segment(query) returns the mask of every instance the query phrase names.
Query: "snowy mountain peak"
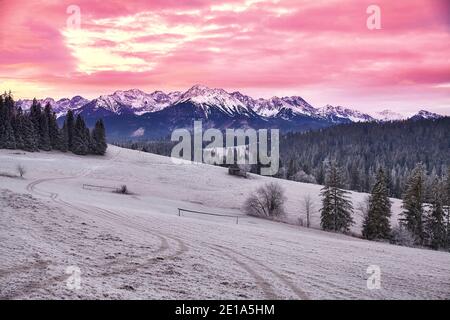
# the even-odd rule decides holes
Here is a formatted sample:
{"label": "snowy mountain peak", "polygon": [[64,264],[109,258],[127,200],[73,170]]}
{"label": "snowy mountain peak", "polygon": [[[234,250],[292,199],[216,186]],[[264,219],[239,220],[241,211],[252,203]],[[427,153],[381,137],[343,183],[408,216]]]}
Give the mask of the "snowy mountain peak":
{"label": "snowy mountain peak", "polygon": [[374,121],[375,119],[371,116],[367,114],[351,109],[340,106],[327,105],[320,109],[320,114],[324,117],[326,117],[330,119],[334,122],[340,119],[347,119],[353,122],[361,122]]}
{"label": "snowy mountain peak", "polygon": [[395,121],[404,120],[405,118],[406,117],[401,114],[396,112],[394,112],[388,109],[386,109],[384,110],[379,112],[375,112],[373,115],[374,118],[380,121],[386,122],[391,121]]}
{"label": "snowy mountain peak", "polygon": [[410,118],[413,119],[437,119],[443,117],[443,116],[436,113],[431,112],[422,109],[417,113]]}
{"label": "snowy mountain peak", "polygon": [[209,113],[211,108],[215,108],[229,115],[238,114],[243,114],[248,115],[252,114],[252,110],[237,98],[231,94],[222,89],[217,89],[219,88],[212,89],[202,85],[195,85],[187,91],[183,93],[177,103],[181,103],[190,102],[201,107],[205,113]]}

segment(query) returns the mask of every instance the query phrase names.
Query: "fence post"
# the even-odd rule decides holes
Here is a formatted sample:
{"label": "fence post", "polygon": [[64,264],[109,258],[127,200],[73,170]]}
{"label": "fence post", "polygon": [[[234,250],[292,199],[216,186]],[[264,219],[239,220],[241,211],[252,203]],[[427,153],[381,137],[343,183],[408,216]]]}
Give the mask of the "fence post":
{"label": "fence post", "polygon": [[178,215],[181,216],[180,208],[178,208]]}
{"label": "fence post", "polygon": [[236,224],[238,224],[239,217],[237,215],[236,218]]}

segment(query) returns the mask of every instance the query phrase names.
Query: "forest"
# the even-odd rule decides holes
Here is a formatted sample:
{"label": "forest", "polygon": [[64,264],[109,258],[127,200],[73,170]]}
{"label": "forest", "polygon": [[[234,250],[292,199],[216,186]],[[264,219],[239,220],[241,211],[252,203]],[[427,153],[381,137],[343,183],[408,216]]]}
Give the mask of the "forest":
{"label": "forest", "polygon": [[20,107],[16,107],[13,98],[10,94],[6,93],[0,96],[0,149],[19,149],[30,152],[58,150],[62,152],[70,151],[78,155],[85,155],[89,154],[104,155],[107,148],[105,129],[103,122],[101,119],[96,122],[95,127],[91,130],[87,128],[84,120],[79,114],[76,118],[71,110],[68,111],[62,129],[58,126],[55,114],[49,103],[43,107],[39,104],[35,98],[30,109],[24,112]]}

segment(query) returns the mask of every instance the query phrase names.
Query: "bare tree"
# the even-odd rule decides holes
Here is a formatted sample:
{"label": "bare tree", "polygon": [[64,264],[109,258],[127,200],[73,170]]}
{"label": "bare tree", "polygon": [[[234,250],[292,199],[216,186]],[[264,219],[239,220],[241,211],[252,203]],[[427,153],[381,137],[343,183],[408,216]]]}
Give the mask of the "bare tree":
{"label": "bare tree", "polygon": [[18,164],[16,168],[18,173],[19,173],[19,175],[22,179],[24,175],[25,175],[26,171],[25,167],[23,165],[19,164]]}
{"label": "bare tree", "polygon": [[369,196],[366,196],[363,201],[358,203],[356,209],[356,210],[361,217],[363,222],[366,218],[368,214],[369,210],[369,204],[370,206],[369,200]]}
{"label": "bare tree", "polygon": [[258,188],[255,193],[251,194],[247,199],[244,204],[244,209],[247,214],[253,216],[268,218],[273,219],[281,216],[285,214],[284,205],[286,198],[284,195],[284,191],[279,184],[272,182]]}
{"label": "bare tree", "polygon": [[308,194],[304,196],[302,200],[303,207],[306,215],[306,227],[309,228],[311,224],[311,218],[312,212],[314,209],[314,205],[310,194]]}

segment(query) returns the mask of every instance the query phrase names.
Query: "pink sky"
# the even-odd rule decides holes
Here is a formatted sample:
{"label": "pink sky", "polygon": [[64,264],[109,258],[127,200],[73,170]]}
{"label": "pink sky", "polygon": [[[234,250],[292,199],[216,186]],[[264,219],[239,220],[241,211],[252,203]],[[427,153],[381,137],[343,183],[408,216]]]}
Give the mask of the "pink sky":
{"label": "pink sky", "polygon": [[[299,95],[318,108],[326,104],[341,105],[370,112],[388,108],[400,112],[413,112],[421,108],[450,115],[450,0],[383,0],[377,1],[353,0],[245,0],[153,0],[123,1],[77,0],[64,1],[0,0],[0,90],[12,90],[16,98],[70,97],[78,94],[91,98],[120,89],[138,88],[148,92],[156,90],[185,90],[198,83],[213,87],[221,87],[229,91],[237,90],[255,97]],[[373,3],[381,8],[381,30],[369,30],[366,25],[367,16],[366,9]],[[81,11],[80,30],[67,25],[69,5],[77,5]]]}

